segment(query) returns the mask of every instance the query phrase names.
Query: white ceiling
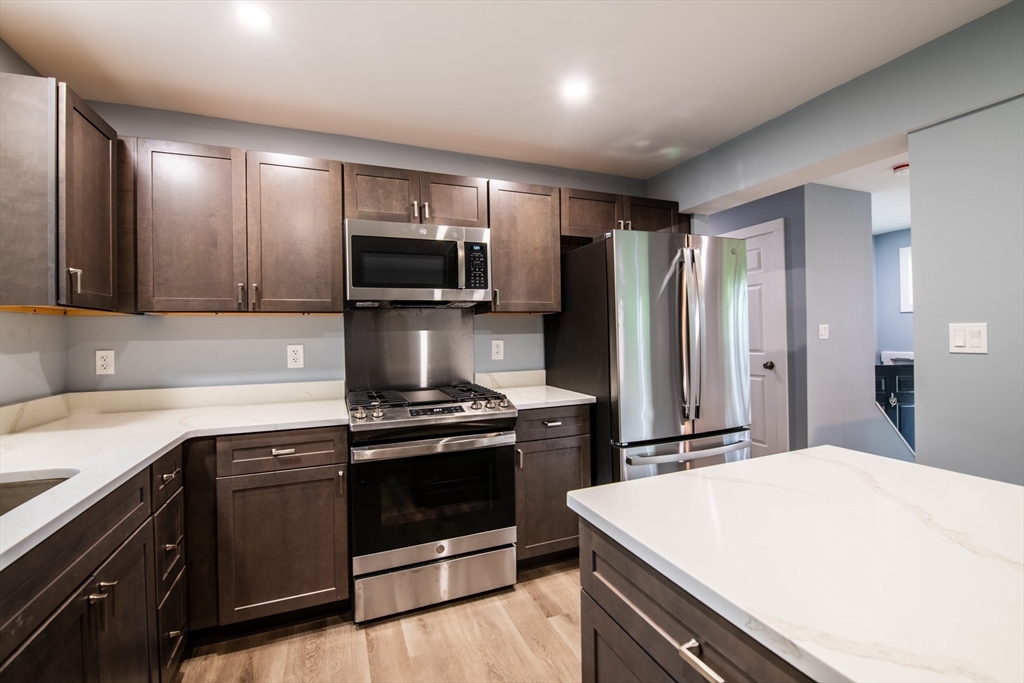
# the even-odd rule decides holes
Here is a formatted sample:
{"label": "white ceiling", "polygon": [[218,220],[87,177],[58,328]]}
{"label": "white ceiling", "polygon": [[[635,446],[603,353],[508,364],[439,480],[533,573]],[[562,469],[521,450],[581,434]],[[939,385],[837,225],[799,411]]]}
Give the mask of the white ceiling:
{"label": "white ceiling", "polygon": [[[256,1],[275,18],[269,31],[255,32],[238,23],[233,1],[46,2],[2,0],[0,36],[40,72],[65,80],[87,99],[157,108],[645,178],[678,164],[1000,6],[1005,0],[762,0],[666,2],[352,2]],[[588,103],[570,108],[558,99],[559,83],[573,76],[589,80],[595,89]]]}
{"label": "white ceiling", "polygon": [[893,167],[910,161],[908,152],[817,181],[821,184],[872,193],[872,233],[878,234],[911,227],[910,182],[910,175],[895,175],[892,171]]}

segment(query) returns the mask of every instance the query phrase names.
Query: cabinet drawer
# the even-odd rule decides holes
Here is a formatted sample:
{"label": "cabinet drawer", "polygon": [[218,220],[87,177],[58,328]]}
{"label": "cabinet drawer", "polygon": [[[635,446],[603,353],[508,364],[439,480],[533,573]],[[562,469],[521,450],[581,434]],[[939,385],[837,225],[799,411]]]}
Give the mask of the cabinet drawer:
{"label": "cabinet drawer", "polygon": [[154,511],[159,510],[163,504],[183,486],[182,464],[183,458],[183,446],[179,444],[154,463],[150,468],[152,477],[152,507]]}
{"label": "cabinet drawer", "polygon": [[727,681],[791,681],[810,682],[809,678],[637,558],[585,521],[580,522],[581,588],[635,641],[673,678],[680,681],[704,681],[696,666],[681,655],[681,647],[692,639],[699,644],[690,651],[705,665]]}
{"label": "cabinet drawer", "polygon": [[259,473],[342,463],[347,461],[347,431],[343,428],[308,429],[217,437],[217,477]]}
{"label": "cabinet drawer", "polygon": [[590,434],[590,404],[538,409],[520,410],[515,430],[517,442],[521,442]]}
{"label": "cabinet drawer", "polygon": [[582,679],[583,683],[672,683],[673,679],[599,606],[584,592],[581,597]]}
{"label": "cabinet drawer", "polygon": [[187,621],[187,605],[185,573],[183,569],[175,579],[168,594],[158,609],[158,648],[160,679],[161,683],[171,683],[183,655]]}
{"label": "cabinet drawer", "polygon": [[157,600],[162,600],[185,564],[184,551],[184,491],[180,489],[154,516],[156,540],[155,548],[156,558],[156,576]]}

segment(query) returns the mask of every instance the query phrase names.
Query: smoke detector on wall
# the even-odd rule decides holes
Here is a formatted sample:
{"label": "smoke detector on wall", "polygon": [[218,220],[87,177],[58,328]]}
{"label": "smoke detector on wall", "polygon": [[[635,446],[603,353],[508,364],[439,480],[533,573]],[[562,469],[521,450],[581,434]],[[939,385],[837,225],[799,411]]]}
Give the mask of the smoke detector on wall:
{"label": "smoke detector on wall", "polygon": [[910,163],[903,163],[898,165],[894,166],[892,170],[894,175],[901,175],[899,176],[909,175],[910,171]]}

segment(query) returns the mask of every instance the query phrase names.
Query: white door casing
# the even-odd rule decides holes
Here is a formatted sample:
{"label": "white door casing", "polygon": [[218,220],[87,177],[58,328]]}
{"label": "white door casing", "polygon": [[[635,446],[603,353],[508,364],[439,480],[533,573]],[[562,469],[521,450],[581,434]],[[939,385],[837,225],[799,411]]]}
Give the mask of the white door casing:
{"label": "white door casing", "polygon": [[749,314],[752,424],[751,429],[752,457],[789,451],[787,310],[786,301],[784,219],[775,220],[721,235],[745,240],[747,245],[747,265]]}

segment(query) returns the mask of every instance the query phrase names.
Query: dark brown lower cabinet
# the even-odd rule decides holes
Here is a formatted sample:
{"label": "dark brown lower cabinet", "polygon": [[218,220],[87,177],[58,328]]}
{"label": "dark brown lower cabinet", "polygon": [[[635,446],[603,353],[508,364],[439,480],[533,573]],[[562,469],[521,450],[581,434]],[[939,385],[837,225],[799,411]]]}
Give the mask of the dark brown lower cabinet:
{"label": "dark brown lower cabinet", "polygon": [[516,495],[517,559],[521,560],[577,547],[579,542],[578,517],[566,505],[566,493],[590,485],[590,436],[583,435],[563,438],[517,443]]}
{"label": "dark brown lower cabinet", "polygon": [[580,520],[580,581],[582,590],[581,635],[583,681],[690,681],[697,683],[715,680],[734,681],[769,681],[809,683],[811,679],[631,553],[588,522]]}
{"label": "dark brown lower cabinet", "polygon": [[218,478],[217,483],[217,541],[220,626],[348,598],[349,590],[345,464]]}

